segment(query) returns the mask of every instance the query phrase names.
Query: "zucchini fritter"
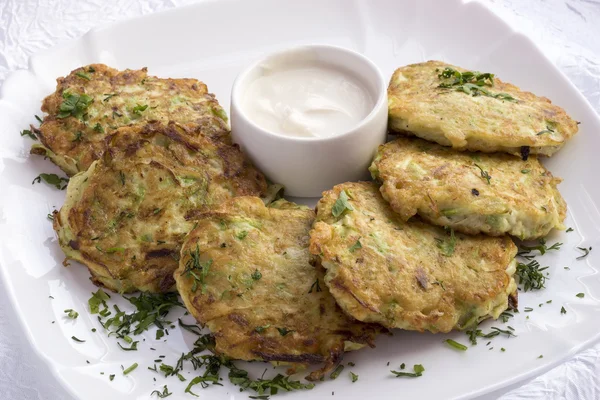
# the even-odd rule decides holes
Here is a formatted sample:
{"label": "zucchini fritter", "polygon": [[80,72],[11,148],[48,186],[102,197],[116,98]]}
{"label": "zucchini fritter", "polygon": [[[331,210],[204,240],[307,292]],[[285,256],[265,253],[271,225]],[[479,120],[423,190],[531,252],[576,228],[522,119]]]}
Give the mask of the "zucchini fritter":
{"label": "zucchini fritter", "polygon": [[99,159],[106,148],[106,137],[122,126],[142,126],[152,121],[159,121],[165,123],[172,121],[182,124],[200,125],[201,130],[192,130],[191,133],[200,133],[213,139],[222,138],[229,141],[229,131],[226,114],[212,94],[208,93],[206,85],[195,79],[163,79],[147,75],[147,69],[119,71],[101,64],[93,64],[73,70],[67,77],[57,79],[57,91],[44,99],[41,110],[48,113],[37,132],[41,142],[32,147],[32,153],[44,155],[49,158],[70,176],[87,169],[93,161]]}
{"label": "zucchini fritter", "polygon": [[466,329],[489,317],[497,318],[510,304],[514,307],[516,303],[516,284],[513,277],[516,267],[515,257],[517,249],[509,237],[465,236],[414,220],[404,223],[382,198],[376,185],[369,182],[341,184],[326,192],[318,204],[317,218],[310,236],[310,252],[319,256],[326,271],[325,282],[340,306],[350,315],[362,321],[381,323],[384,327],[436,332],[447,332],[455,328]]}
{"label": "zucchini fritter", "polygon": [[239,195],[264,195],[267,185],[262,174],[253,168],[238,147],[205,137],[185,127],[172,123],[168,125],[154,123],[141,127],[123,127],[107,138],[108,149],[100,160],[94,162],[88,170],[74,176],[69,182],[65,203],[59,212],[55,212],[54,227],[58,234],[59,243],[68,258],[81,262],[89,268],[93,282],[118,292],[142,291],[163,292],[174,290],[173,273],[177,268],[181,244],[194,225],[194,218],[207,207]]}
{"label": "zucchini fritter", "polygon": [[401,133],[411,134],[455,149],[489,152],[505,152],[525,157],[530,153],[550,156],[560,149],[578,130],[577,123],[567,115],[565,111],[546,98],[523,91],[511,84],[503,82],[489,74],[469,75],[458,77],[453,73],[448,72],[445,77],[440,77],[446,67],[463,74],[467,70],[438,61],[429,61],[398,68],[392,76],[388,89],[389,115],[389,130]]}
{"label": "zucchini fritter", "polygon": [[308,364],[325,364],[323,368],[310,374],[306,379],[317,380],[341,361],[346,345],[370,344],[382,327],[356,321],[343,313],[323,282],[323,269],[308,251],[309,232],[315,216],[314,210],[281,200],[266,208],[260,199],[253,197],[237,197],[198,217],[198,226],[188,235],[182,248],[179,268],[175,274],[178,289],[187,308],[202,325],[208,327],[216,339],[216,352],[237,359],[291,363],[295,367]]}
{"label": "zucchini fritter", "polygon": [[540,238],[547,235],[553,228],[564,229],[563,222],[566,216],[566,204],[556,187],[561,178],[555,178],[533,155],[526,161],[510,155],[498,153],[493,154],[458,152],[450,148],[412,138],[401,138],[380,146],[376,157],[370,168],[373,178],[382,182],[381,193],[403,220],[407,220],[417,213],[426,220],[437,225],[450,227],[461,232],[471,234],[484,233],[496,236],[508,233],[524,240]]}

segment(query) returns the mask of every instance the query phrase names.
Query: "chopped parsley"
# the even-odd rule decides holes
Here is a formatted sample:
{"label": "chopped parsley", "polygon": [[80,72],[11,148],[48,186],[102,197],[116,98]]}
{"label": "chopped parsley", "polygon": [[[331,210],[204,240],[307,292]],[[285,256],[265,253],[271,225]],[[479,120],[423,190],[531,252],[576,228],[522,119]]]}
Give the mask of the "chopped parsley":
{"label": "chopped parsley", "polygon": [[483,168],[477,164],[476,163],[474,164],[480,171],[480,175],[482,179],[486,180],[487,184],[490,185],[490,182],[492,178],[487,171],[483,170]]}
{"label": "chopped parsley", "polygon": [[272,325],[268,324],[267,325],[261,326],[256,327],[254,330],[258,333],[262,333],[266,330]]}
{"label": "chopped parsley", "polygon": [[51,221],[54,221],[54,215],[52,214],[47,214],[47,219]]}
{"label": "chopped parsley", "polygon": [[181,319],[178,319],[178,324],[184,329],[190,332],[200,336],[202,335],[200,327],[194,324],[186,324],[181,321]]}
{"label": "chopped parsley", "polygon": [[80,142],[82,137],[83,133],[82,131],[77,131],[74,138],[73,137],[72,142]]}
{"label": "chopped parsley", "polygon": [[556,131],[549,126],[547,126],[546,129],[543,130],[537,133],[536,132],[536,136],[539,136],[543,134],[549,133],[553,133]]}
{"label": "chopped parsley", "polygon": [[420,377],[425,370],[423,366],[419,364],[415,364],[413,368],[413,372],[412,373],[408,372],[401,372],[392,370],[391,372],[397,377]]}
{"label": "chopped parsley", "polygon": [[447,240],[436,238],[437,246],[441,251],[443,255],[448,257],[453,255],[455,248],[457,240],[455,236],[454,231],[453,229],[450,229],[450,238]]}
{"label": "chopped parsley", "polygon": [[73,340],[80,343],[84,343],[85,341],[86,340],[82,340],[74,336],[71,337],[72,339]]}
{"label": "chopped parsley", "polygon": [[165,398],[173,394],[171,393],[173,392],[169,392],[166,384],[163,387],[163,391],[155,390],[152,393],[151,391],[151,396],[155,395],[156,394],[158,398]]}
{"label": "chopped parsley", "polygon": [[242,240],[247,237],[248,233],[248,231],[243,231],[239,233],[235,236],[240,240]]}
{"label": "chopped parsley", "polygon": [[275,329],[277,329],[281,336],[285,336],[290,333],[294,332],[294,330],[290,330],[284,327],[283,328],[279,328],[279,327]]}
{"label": "chopped parsley", "polygon": [[36,183],[40,183],[42,180],[46,183],[57,188],[58,189],[63,190],[66,188],[70,178],[60,177],[55,174],[40,173],[32,182],[32,185]]}
{"label": "chopped parsley", "polygon": [[91,97],[85,94],[80,94],[72,93],[65,91],[62,96],[63,97],[63,101],[59,107],[59,112],[56,117],[60,119],[66,118],[71,116],[80,119],[84,119],[86,110],[93,101]]}
{"label": "chopped parsley", "polygon": [[132,110],[133,114],[138,115],[136,116],[141,116],[142,112],[146,110],[148,107],[148,105],[143,105],[137,104]]}
{"label": "chopped parsley", "polygon": [[471,95],[474,97],[482,95],[502,100],[513,101],[518,101],[510,95],[505,93],[493,93],[486,89],[485,86],[490,87],[494,86],[494,74],[488,73],[482,73],[474,71],[467,71],[462,73],[450,67],[446,67],[438,76],[438,78],[444,81],[438,85],[438,88],[453,90]]}
{"label": "chopped parsley", "polygon": [[82,71],[79,71],[74,74],[79,77],[88,81],[92,80],[91,79],[90,75]]}
{"label": "chopped parsley", "polygon": [[333,380],[335,380],[341,373],[345,367],[344,366],[340,364],[341,365],[338,365],[330,375],[330,379]]}
{"label": "chopped parsley", "polygon": [[585,294],[583,293],[579,293],[575,296],[579,298],[584,298]]}
{"label": "chopped parsley", "polygon": [[448,344],[450,346],[458,350],[462,351],[466,351],[468,348],[468,347],[451,339],[446,339],[444,342]]}
{"label": "chopped parsley", "polygon": [[563,307],[565,306],[562,306],[560,312],[562,314],[566,314],[567,312],[565,308]]}
{"label": "chopped parsley", "polygon": [[114,380],[115,376],[116,375],[112,374],[110,375],[109,376],[109,380],[112,381]]}
{"label": "chopped parsley", "polygon": [[350,371],[350,376],[353,383],[357,381],[359,377],[358,375]]}
{"label": "chopped parsley", "polygon": [[568,233],[573,231],[573,228],[572,227],[568,227],[570,228],[566,229],[566,233]]}
{"label": "chopped parsley", "polygon": [[351,211],[355,209],[351,206],[349,202],[349,198],[345,190],[342,190],[340,193],[338,198],[334,204],[332,208],[332,215],[337,218],[343,214],[347,210]]}
{"label": "chopped parsley", "polygon": [[104,133],[105,131],[101,124],[100,123],[96,123],[94,127],[93,126],[93,130],[99,133]]}
{"label": "chopped parsley", "polygon": [[138,363],[134,363],[129,367],[127,369],[123,370],[123,375],[126,375],[133,371],[138,367]]}
{"label": "chopped parsley", "polygon": [[256,269],[251,275],[252,279],[256,281],[256,280],[260,280],[262,278],[262,274]]}
{"label": "chopped parsley", "polygon": [[118,342],[117,343],[120,348],[125,351],[137,351],[137,345],[139,342],[140,341],[136,341],[132,342],[130,347],[125,347]]}
{"label": "chopped parsley", "polygon": [[575,258],[578,259],[582,259],[588,256],[590,252],[592,249],[591,245],[589,248],[582,247],[578,247],[576,248],[584,252],[584,254],[578,257]]}
{"label": "chopped parsley", "polygon": [[212,259],[207,261],[203,263],[200,261],[200,257],[199,246],[197,245],[194,251],[189,251],[190,258],[186,261],[185,268],[181,275],[189,278],[193,278],[192,292],[196,292],[199,284],[202,288],[203,294],[206,290],[206,286],[204,280],[208,274],[212,263]]}
{"label": "chopped parsley", "polygon": [[27,136],[34,140],[37,140],[37,137],[33,134],[31,130],[29,130],[25,129],[20,132],[20,134],[23,138],[23,136]]}
{"label": "chopped parsley", "polygon": [[360,241],[361,240],[357,240],[349,249],[349,250],[352,254],[355,250],[363,248],[362,247],[362,245]]}
{"label": "chopped parsley", "polygon": [[67,317],[71,319],[77,319],[77,318],[79,315],[79,313],[72,309],[67,309],[63,311],[65,312],[63,313],[67,314]]}

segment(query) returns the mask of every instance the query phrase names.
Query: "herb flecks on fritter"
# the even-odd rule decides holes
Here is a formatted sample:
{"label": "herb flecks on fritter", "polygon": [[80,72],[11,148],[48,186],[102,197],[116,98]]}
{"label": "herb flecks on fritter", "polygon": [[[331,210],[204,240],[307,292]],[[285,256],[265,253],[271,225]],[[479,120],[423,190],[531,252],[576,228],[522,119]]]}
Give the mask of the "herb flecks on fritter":
{"label": "herb flecks on fritter", "polygon": [[175,273],[177,287],[188,309],[196,319],[213,333],[216,341],[216,352],[235,359],[280,362],[296,365],[324,364],[323,368],[310,374],[307,379],[317,380],[339,363],[350,341],[353,348],[371,343],[381,327],[356,321],[342,312],[324,284],[323,269],[309,254],[309,231],[314,219],[314,210],[281,200],[266,208],[260,199],[252,197],[237,197],[197,217],[197,226],[188,236],[182,249],[179,269]]}
{"label": "herb flecks on fritter", "polygon": [[94,282],[117,292],[143,291],[162,292],[174,290],[173,272],[177,267],[181,245],[188,232],[194,227],[196,216],[210,206],[237,196],[250,195],[263,196],[267,188],[264,176],[254,168],[237,146],[211,139],[187,127],[174,124],[151,123],[142,127],[137,126],[122,128],[107,138],[108,149],[101,159],[94,162],[88,170],[71,178],[65,203],[59,212],[55,212],[54,227],[58,234],[60,245],[68,258],[81,262],[89,268]]}
{"label": "herb flecks on fritter", "polygon": [[85,170],[104,153],[107,143],[106,137],[122,126],[143,126],[152,121],[159,121],[166,124],[170,121],[175,121],[181,124],[198,125],[203,129],[189,131],[193,134],[200,134],[215,139],[229,140],[229,131],[226,114],[212,94],[208,93],[206,85],[195,79],[164,79],[147,75],[147,69],[119,71],[101,64],[93,64],[73,70],[67,77],[57,79],[57,90],[43,101],[42,110],[48,114],[44,119],[39,129],[35,131],[42,143],[33,145],[32,152],[46,156],[61,168],[70,176]]}
{"label": "herb flecks on fritter", "polygon": [[429,222],[469,234],[483,233],[496,236],[508,233],[524,240],[536,239],[546,236],[553,228],[564,229],[563,222],[566,216],[566,204],[556,186],[562,179],[554,177],[533,155],[526,161],[510,155],[499,153],[493,154],[462,152],[415,138],[399,138],[380,147],[370,169],[373,178],[383,183],[380,192],[404,221],[417,214]]}
{"label": "herb flecks on fritter", "polygon": [[577,122],[570,118],[563,109],[553,104],[546,97],[539,97],[500,80],[492,74],[470,71],[438,61],[423,62],[398,68],[391,78],[388,89],[389,117],[389,129],[395,132],[412,135],[458,149],[487,152],[506,152],[522,157],[525,161],[530,153],[550,156],[559,150],[578,130]]}
{"label": "herb flecks on fritter", "polygon": [[360,321],[379,323],[389,328],[398,328],[421,331],[447,332],[453,329],[468,329],[487,317],[496,318],[509,307],[509,297],[516,301],[516,285],[514,280],[516,247],[509,237],[467,236],[427,224],[415,219],[405,222],[393,211],[381,196],[378,186],[369,182],[341,184],[326,192],[317,207],[317,218],[310,236],[310,252],[319,257],[326,270],[325,283],[343,310]]}

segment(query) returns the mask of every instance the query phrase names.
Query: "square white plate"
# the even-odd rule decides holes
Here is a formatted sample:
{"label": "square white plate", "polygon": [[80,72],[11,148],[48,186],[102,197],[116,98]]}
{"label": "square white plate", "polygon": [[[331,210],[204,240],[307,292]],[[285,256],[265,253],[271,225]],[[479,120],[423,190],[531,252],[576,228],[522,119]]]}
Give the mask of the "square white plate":
{"label": "square white plate", "polygon": [[[527,38],[515,32],[481,5],[453,0],[362,0],[308,0],[296,1],[258,0],[235,0],[203,3],[94,30],[80,39],[31,58],[30,70],[14,72],[0,90],[0,267],[5,285],[32,345],[48,363],[58,379],[79,399],[148,399],[152,391],[167,383],[175,398],[191,398],[183,393],[184,384],[148,370],[158,355],[165,355],[166,362],[173,365],[179,356],[190,349],[195,336],[177,329],[171,330],[167,342],[154,340],[154,330],[145,334],[137,352],[120,351],[114,338],[107,338],[96,319],[87,312],[87,301],[95,287],[89,282],[87,270],[77,265],[63,269],[63,256],[46,215],[61,206],[65,194],[46,185],[30,185],[39,172],[60,172],[43,158],[27,154],[31,141],[17,133],[35,121],[43,97],[54,90],[56,77],[66,75],[76,67],[98,61],[120,69],[148,67],[150,74],[166,77],[195,77],[205,82],[224,107],[228,107],[231,84],[242,67],[264,53],[295,44],[322,43],[354,48],[372,59],[388,77],[400,65],[432,59],[440,59],[472,69],[494,72],[502,79],[554,100],[580,122],[580,132],[562,151],[544,164],[555,174],[565,179],[560,188],[570,208],[566,224],[575,230],[570,233],[554,233],[548,242],[563,241],[562,249],[539,259],[551,274],[544,290],[520,294],[520,313],[509,321],[518,338],[496,337],[487,348],[484,340],[460,353],[442,342],[449,337],[467,345],[465,333],[438,335],[396,331],[393,337],[380,337],[374,350],[365,349],[345,357],[357,365],[346,369],[337,380],[320,383],[310,392],[293,392],[285,398],[333,398],[355,399],[376,398],[470,398],[541,373],[600,338],[600,281],[598,273],[598,250],[581,261],[576,246],[600,246],[600,186],[597,181],[600,121],[586,101]],[[249,392],[241,393],[227,382],[226,373],[223,387],[196,388],[195,392],[213,399],[247,398]],[[424,365],[426,371],[419,379],[395,378],[388,372],[403,363]],[[75,309],[81,314],[75,322],[64,318],[64,309]],[[125,377],[120,369],[138,361],[139,368]],[[506,324],[490,321],[483,324],[484,332],[495,326],[506,328]],[[266,365],[260,363],[250,366],[252,373],[261,373]],[[350,382],[348,369],[360,376],[357,383]],[[84,344],[72,341],[72,336],[87,340]],[[534,312],[523,313],[525,307],[532,307]],[[185,372],[188,381],[195,375]],[[563,305],[568,313],[559,313]],[[574,296],[582,291],[584,298]]]}

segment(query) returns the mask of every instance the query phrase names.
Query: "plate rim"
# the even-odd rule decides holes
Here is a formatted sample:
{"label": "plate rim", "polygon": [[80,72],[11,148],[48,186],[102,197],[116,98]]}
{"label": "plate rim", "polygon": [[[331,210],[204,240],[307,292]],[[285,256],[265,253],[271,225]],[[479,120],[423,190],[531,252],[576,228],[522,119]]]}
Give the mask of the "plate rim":
{"label": "plate rim", "polygon": [[[200,0],[195,3],[185,5],[101,24],[90,29],[79,37],[63,40],[48,48],[37,51],[28,57],[27,68],[18,68],[9,72],[0,86],[0,100],[9,103],[5,91],[6,83],[14,80],[17,74],[28,73],[39,80],[34,63],[37,58],[83,43],[96,33],[119,26],[123,26],[135,21],[143,21],[163,15],[176,14],[192,8],[201,8],[211,3],[224,2],[234,3],[234,0]],[[35,339],[18,304],[13,283],[9,278],[6,266],[0,262],[0,278],[6,290],[8,301],[15,315],[20,327],[27,336],[27,344],[44,363],[51,372],[56,382],[75,399],[79,399],[77,392],[59,372],[67,367],[63,367],[41,349]],[[571,346],[568,352],[554,360],[526,372],[481,388],[466,392],[453,398],[454,400],[471,399],[492,393],[518,383],[525,383],[526,380],[538,377],[593,346],[600,341],[600,330],[596,335],[587,340]],[[531,38],[527,36],[516,27],[509,24],[502,18],[491,10],[489,6],[477,0],[458,0],[459,7],[480,7],[504,23],[511,33],[535,48],[550,68],[556,73],[567,83],[570,90],[594,117],[594,122],[600,126],[600,116],[588,100],[575,85],[550,59]],[[0,169],[0,175],[4,174]]]}

